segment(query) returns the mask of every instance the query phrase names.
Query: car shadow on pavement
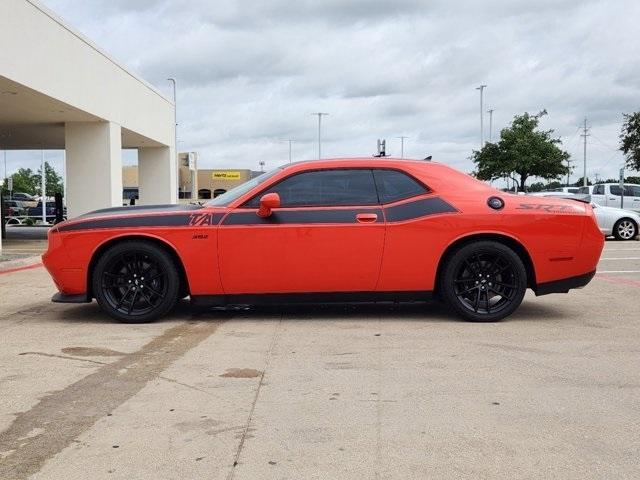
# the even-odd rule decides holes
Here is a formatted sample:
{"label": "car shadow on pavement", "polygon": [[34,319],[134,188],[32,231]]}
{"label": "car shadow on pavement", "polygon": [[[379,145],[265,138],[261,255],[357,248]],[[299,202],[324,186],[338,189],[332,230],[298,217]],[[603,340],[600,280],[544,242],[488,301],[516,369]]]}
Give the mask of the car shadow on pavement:
{"label": "car shadow on pavement", "polygon": [[[372,320],[431,322],[464,322],[439,301],[394,304],[389,303],[327,304],[283,305],[273,306],[238,306],[204,308],[192,306],[187,300],[182,300],[171,313],[157,321],[194,320],[200,321],[228,319],[242,320],[277,319],[283,317],[293,320],[325,320],[329,321]],[[55,320],[65,323],[119,323],[102,311],[95,301],[90,304],[68,305],[54,316]],[[561,309],[549,305],[524,301],[517,311],[502,321],[556,321],[562,318]]]}

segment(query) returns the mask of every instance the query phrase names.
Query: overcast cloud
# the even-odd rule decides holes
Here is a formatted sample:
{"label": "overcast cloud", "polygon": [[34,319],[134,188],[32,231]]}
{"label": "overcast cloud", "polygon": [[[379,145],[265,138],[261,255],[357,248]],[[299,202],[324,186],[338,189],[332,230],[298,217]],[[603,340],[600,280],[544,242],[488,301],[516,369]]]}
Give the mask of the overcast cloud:
{"label": "overcast cloud", "polygon": [[572,177],[581,176],[582,148],[578,128],[586,115],[591,129],[588,147],[590,176],[615,177],[623,157],[616,149],[623,113],[640,109],[640,44],[637,27],[640,16],[640,1],[515,1],[511,0],[477,1],[346,1],[96,0],[44,0],[45,4],[129,68],[170,97],[169,75],[178,79],[179,149],[200,152],[200,167],[257,167],[260,159],[271,167],[287,162],[289,137],[294,140],[294,160],[316,158],[316,111],[331,113],[323,122],[323,157],[371,155],[377,138],[387,138],[388,153],[400,155],[399,135],[406,135],[405,156],[417,158],[433,155],[435,159],[471,172],[470,152],[479,146],[479,97],[475,86],[486,83],[485,107],[495,109],[493,137],[518,113],[549,110],[542,126],[555,129],[580,167]]}

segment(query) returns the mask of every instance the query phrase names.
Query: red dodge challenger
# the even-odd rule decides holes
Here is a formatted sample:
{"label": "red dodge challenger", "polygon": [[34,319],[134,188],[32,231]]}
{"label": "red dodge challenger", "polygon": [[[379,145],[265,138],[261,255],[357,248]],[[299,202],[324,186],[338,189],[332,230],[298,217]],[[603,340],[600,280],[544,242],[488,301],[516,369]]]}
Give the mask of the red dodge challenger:
{"label": "red dodge challenger", "polygon": [[590,205],[579,201],[505,194],[446,165],[424,161],[367,158],[314,161],[287,165],[262,175],[202,205],[175,205],[111,208],[95,211],[56,225],[49,231],[49,246],[42,258],[59,291],[52,299],[56,302],[89,302],[94,298],[109,315],[125,322],[147,322],[168,313],[180,298],[189,297],[194,304],[212,305],[309,302],[423,301],[438,295],[461,317],[473,321],[496,321],[509,315],[519,306],[528,286],[538,295],[563,292],[586,285],[594,275],[604,242]]}

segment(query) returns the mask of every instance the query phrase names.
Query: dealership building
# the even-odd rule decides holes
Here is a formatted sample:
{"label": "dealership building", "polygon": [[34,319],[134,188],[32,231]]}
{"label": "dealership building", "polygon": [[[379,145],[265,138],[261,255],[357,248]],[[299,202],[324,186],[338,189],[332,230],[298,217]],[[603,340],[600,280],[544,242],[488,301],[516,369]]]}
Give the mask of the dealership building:
{"label": "dealership building", "polygon": [[122,149],[137,149],[139,197],[140,204],[173,203],[177,201],[177,185],[175,145],[175,112],[174,103],[115,60],[51,11],[35,0],[1,0],[0,5],[0,126],[0,150],[22,150],[65,149],[66,201],[69,218],[92,210],[122,204]]}

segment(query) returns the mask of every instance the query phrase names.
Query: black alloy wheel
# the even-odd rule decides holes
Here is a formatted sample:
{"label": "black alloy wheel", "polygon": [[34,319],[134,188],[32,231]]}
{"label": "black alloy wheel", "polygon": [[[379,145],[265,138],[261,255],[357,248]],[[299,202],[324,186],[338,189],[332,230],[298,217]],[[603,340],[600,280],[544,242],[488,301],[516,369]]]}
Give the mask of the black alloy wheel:
{"label": "black alloy wheel", "polygon": [[178,300],[179,276],[172,258],[166,251],[153,243],[142,241],[125,241],[110,248],[100,257],[94,269],[92,283],[94,296],[103,310],[116,319],[128,323],[143,323],[152,321],[170,311]]}
{"label": "black alloy wheel", "polygon": [[523,262],[515,252],[504,244],[492,241],[480,241],[465,245],[450,256],[444,269],[440,287],[448,305],[466,320],[478,322],[488,322],[500,320],[511,314],[521,303],[527,287],[527,276]]}

